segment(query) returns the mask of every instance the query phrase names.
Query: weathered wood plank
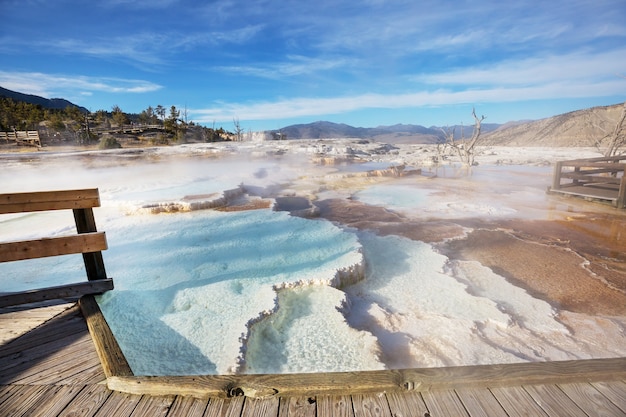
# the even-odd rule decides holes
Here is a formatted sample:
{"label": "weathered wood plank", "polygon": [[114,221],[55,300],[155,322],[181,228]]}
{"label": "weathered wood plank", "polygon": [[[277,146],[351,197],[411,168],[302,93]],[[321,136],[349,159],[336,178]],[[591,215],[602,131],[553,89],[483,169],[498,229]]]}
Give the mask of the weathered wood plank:
{"label": "weathered wood plank", "polygon": [[280,398],[278,417],[316,417],[316,400],[311,397],[296,396],[294,397]]}
{"label": "weathered wood plank", "polygon": [[583,171],[575,173],[562,173],[561,178],[572,179],[587,183],[597,183],[616,184],[620,184],[621,178],[602,176],[590,175],[586,172]]}
{"label": "weathered wood plank", "polygon": [[80,338],[90,339],[88,334],[82,333],[83,334],[65,336],[41,345],[35,345],[18,353],[1,357],[0,358],[0,372],[7,374],[10,373],[12,368],[16,368],[22,366],[27,366],[24,364],[32,364],[50,357],[65,349],[69,346],[74,343]]}
{"label": "weathered wood plank", "polygon": [[174,401],[169,411],[168,415],[174,416],[197,417],[203,417],[207,407],[208,403],[208,399],[203,400],[190,397],[177,396]]}
{"label": "weathered wood plank", "polygon": [[354,417],[354,412],[350,395],[338,395],[336,396],[319,396],[316,398],[317,408],[317,417]]}
{"label": "weathered wood plank", "polygon": [[162,396],[158,397],[148,396],[142,396],[139,402],[131,415],[133,417],[156,417],[165,416],[168,412],[174,400],[174,396]]}
{"label": "weathered wood plank", "polygon": [[606,397],[616,405],[626,414],[626,382],[622,381],[615,381],[610,383],[604,382],[597,382],[591,384]]}
{"label": "weathered wood plank", "polygon": [[429,415],[429,411],[420,393],[416,392],[409,393],[388,393],[387,398],[391,412],[394,417],[422,417]]}
{"label": "weathered wood plank", "polygon": [[565,415],[569,417],[587,417],[587,415],[561,390],[555,385],[533,385],[524,387],[538,405],[551,417],[559,417]]}
{"label": "weathered wood plank", "polygon": [[70,209],[76,209],[98,207],[100,206],[100,201],[98,189],[82,189],[78,190],[66,190],[39,192],[19,193],[12,193],[0,194],[0,214],[40,211]]}
{"label": "weathered wood plank", "polygon": [[90,385],[81,390],[71,402],[59,413],[58,417],[92,416],[97,411],[110,395],[111,393],[104,385]]}
{"label": "weathered wood plank", "polygon": [[244,397],[238,397],[230,399],[217,399],[211,398],[204,417],[239,417],[243,408],[244,401]]}
{"label": "weathered wood plank", "polygon": [[[434,368],[328,373],[261,375],[227,375],[154,377],[144,376],[119,376],[112,374],[107,380],[109,387],[116,390],[138,394],[162,395],[167,394],[189,395],[201,398],[210,397],[227,397],[235,393],[248,396],[258,395],[262,396],[275,395],[281,396],[302,395],[308,396],[354,394],[415,390],[420,391],[435,389],[451,389],[467,387],[485,387],[580,381],[614,380],[626,377],[626,358],[574,361],[544,362]],[[98,337],[98,333],[92,333],[93,337]]]}
{"label": "weathered wood plank", "polygon": [[120,347],[112,333],[94,297],[92,295],[83,297],[79,301],[79,305],[87,324],[87,326],[91,335],[98,355],[102,364],[103,370],[107,378],[114,376],[121,377],[133,376],[133,373]]}
{"label": "weathered wood plank", "polygon": [[64,255],[102,251],[108,249],[105,232],[92,232],[75,235],[14,242],[7,242],[0,244],[0,262],[8,262]]}
{"label": "weathered wood plank", "polygon": [[431,416],[462,417],[469,417],[469,416],[462,403],[454,391],[450,390],[436,390],[434,391],[427,391],[422,393],[423,398]]}
{"label": "weathered wood plank", "polygon": [[21,353],[25,349],[50,342],[58,338],[59,334],[70,335],[80,333],[87,334],[87,327],[85,321],[81,315],[77,306],[63,312],[46,322],[38,326],[34,326],[31,330],[26,330],[24,334],[18,338],[13,340],[5,345],[0,346],[0,357]]}
{"label": "weathered wood plank", "polygon": [[22,372],[16,373],[11,372],[14,376],[10,379],[11,383],[24,384],[56,384],[71,379],[72,376],[86,369],[99,365],[99,360],[93,351],[84,351],[84,348],[78,349],[68,350],[62,352],[62,356],[58,356],[30,365],[26,364],[26,368]]}
{"label": "weathered wood plank", "polygon": [[624,412],[621,410],[599,391],[589,383],[572,383],[568,384],[560,384],[559,386],[577,405],[579,407],[589,415],[598,416],[624,416]]}
{"label": "weathered wood plank", "polygon": [[475,417],[485,417],[502,415],[506,414],[504,410],[488,388],[464,388],[456,390],[457,394],[470,416]]}
{"label": "weathered wood plank", "polygon": [[278,416],[279,398],[246,398],[244,402],[243,408],[241,413],[241,417],[274,416]]}
{"label": "weathered wood plank", "polygon": [[30,303],[52,299],[81,297],[82,296],[94,294],[100,294],[106,291],[112,290],[114,287],[113,279],[107,278],[51,287],[31,290],[15,293],[4,294],[0,295],[0,307]]}
{"label": "weathered wood plank", "polygon": [[57,417],[61,412],[78,394],[85,387],[81,386],[69,385],[67,386],[63,386],[47,387],[52,394],[51,396],[46,396],[45,400],[40,402],[26,412],[29,417]]}
{"label": "weathered wood plank", "polygon": [[134,395],[114,392],[112,392],[97,411],[94,415],[94,417],[128,417],[135,409],[141,398],[141,396]]}
{"label": "weathered wood plank", "polygon": [[46,388],[42,387],[23,385],[14,387],[16,388],[12,391],[12,395],[4,400],[0,405],[0,416],[21,417],[32,405],[37,403],[37,401],[45,392]]}
{"label": "weathered wood plank", "polygon": [[517,387],[493,388],[491,390],[493,394],[504,409],[509,417],[543,416],[547,416],[546,412],[535,402],[528,392],[518,385]]}
{"label": "weathered wood plank", "polygon": [[626,164],[621,163],[613,162],[591,161],[587,159],[580,159],[582,160],[565,161],[561,161],[562,168],[563,167],[588,168],[599,168],[608,169],[619,172],[624,170],[624,165]]}
{"label": "weathered wood plank", "polygon": [[56,351],[50,351],[46,356],[34,361],[21,361],[15,364],[7,364],[3,360],[4,368],[0,377],[0,381],[4,382],[11,381],[15,381],[22,377],[32,373],[47,369],[57,363],[71,361],[76,358],[80,358],[86,355],[97,358],[96,354],[91,343],[88,339],[87,335],[82,335],[82,337]]}
{"label": "weathered wood plank", "polygon": [[381,394],[374,394],[366,395],[358,394],[352,395],[352,400],[355,417],[392,417],[388,402],[384,394],[380,393]]}

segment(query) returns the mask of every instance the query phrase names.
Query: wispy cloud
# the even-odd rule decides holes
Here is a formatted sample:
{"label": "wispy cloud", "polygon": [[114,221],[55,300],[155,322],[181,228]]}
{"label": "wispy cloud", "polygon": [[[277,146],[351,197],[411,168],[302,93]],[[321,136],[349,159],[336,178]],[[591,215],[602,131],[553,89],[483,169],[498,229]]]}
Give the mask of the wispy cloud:
{"label": "wispy cloud", "polygon": [[617,89],[624,89],[623,80],[616,78],[602,82],[593,82],[571,85],[566,82],[556,82],[530,87],[517,86],[480,88],[455,91],[445,89],[425,90],[404,94],[362,94],[353,96],[322,98],[298,98],[250,103],[218,103],[212,108],[191,110],[194,119],[201,123],[227,122],[235,118],[246,120],[266,120],[339,114],[366,109],[387,109],[412,108],[467,104],[490,103],[501,103],[533,100],[609,96],[613,95]]}
{"label": "wispy cloud", "polygon": [[555,55],[539,56],[518,60],[504,60],[499,62],[428,74],[422,74],[414,77],[413,81],[420,82],[431,85],[452,86],[483,86],[487,85],[508,86],[517,86],[540,85],[550,83],[559,83],[570,84],[573,88],[579,84],[586,84],[586,81],[610,79],[624,70],[624,63],[623,58],[626,54],[626,48],[601,52],[579,52],[562,55]]}
{"label": "wispy cloud", "polygon": [[282,79],[285,77],[304,75],[348,67],[355,65],[355,60],[341,57],[310,57],[295,55],[288,55],[284,61],[270,62],[251,65],[231,66],[218,66],[211,69],[228,73],[233,73],[271,79]]}
{"label": "wispy cloud", "polygon": [[100,77],[77,76],[66,74],[47,74],[35,72],[14,72],[0,71],[0,85],[5,88],[29,94],[33,94],[48,97],[53,97],[61,95],[71,95],[74,91],[84,95],[96,91],[110,93],[146,93],[156,91],[162,88],[162,86],[148,81],[140,80]]}

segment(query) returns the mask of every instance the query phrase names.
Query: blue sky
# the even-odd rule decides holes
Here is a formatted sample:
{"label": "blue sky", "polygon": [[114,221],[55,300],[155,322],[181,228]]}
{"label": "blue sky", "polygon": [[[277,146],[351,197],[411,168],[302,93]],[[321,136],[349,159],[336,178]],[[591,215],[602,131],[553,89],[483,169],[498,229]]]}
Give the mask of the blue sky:
{"label": "blue sky", "polygon": [[324,120],[364,127],[402,123],[442,126],[472,122],[471,107],[494,123],[547,117],[576,109],[624,102],[626,95],[626,57],[626,2],[622,0],[481,1],[355,0],[224,0],[202,1],[166,0],[0,0],[0,87],[51,98],[60,96],[94,111],[119,105],[124,111],[137,113],[151,105],[186,107],[189,120],[232,130],[235,117],[245,130],[275,129],[292,124]]}

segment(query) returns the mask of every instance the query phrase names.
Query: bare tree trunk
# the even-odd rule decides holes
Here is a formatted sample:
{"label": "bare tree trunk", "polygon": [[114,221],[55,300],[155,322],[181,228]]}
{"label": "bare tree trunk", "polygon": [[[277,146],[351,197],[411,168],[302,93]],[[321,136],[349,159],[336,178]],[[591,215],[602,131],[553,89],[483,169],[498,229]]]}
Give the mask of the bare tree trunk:
{"label": "bare tree trunk", "polygon": [[475,121],[472,137],[467,141],[463,141],[460,143],[454,141],[454,134],[448,136],[448,139],[452,148],[456,149],[460,159],[463,164],[469,167],[473,166],[475,162],[474,155],[475,157],[475,148],[481,133],[481,123],[486,118],[484,115],[479,118],[476,116],[475,109],[473,109],[472,114]]}

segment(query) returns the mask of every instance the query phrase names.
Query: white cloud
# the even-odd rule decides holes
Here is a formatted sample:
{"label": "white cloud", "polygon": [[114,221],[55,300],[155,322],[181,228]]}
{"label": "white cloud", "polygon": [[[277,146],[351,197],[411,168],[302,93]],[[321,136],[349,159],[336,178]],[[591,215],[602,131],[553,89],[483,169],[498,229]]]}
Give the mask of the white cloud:
{"label": "white cloud", "polygon": [[48,97],[53,97],[67,95],[71,95],[67,92],[77,92],[82,95],[90,95],[95,91],[111,93],[145,93],[159,90],[163,87],[148,81],[116,78],[79,76],[56,74],[49,74],[34,72],[14,72],[0,71],[0,85],[8,89],[28,94],[33,94]]}
{"label": "white cloud", "polygon": [[290,55],[283,61],[264,64],[233,66],[225,66],[215,67],[214,69],[222,72],[231,73],[235,73],[270,79],[281,79],[285,77],[295,76],[316,73],[322,71],[328,71],[348,66],[354,65],[355,60],[342,58],[322,57],[314,58],[302,56]]}
{"label": "white cloud", "polygon": [[564,55],[553,55],[516,60],[508,60],[493,64],[470,67],[432,74],[423,74],[413,77],[413,81],[434,85],[454,85],[477,86],[493,85],[506,86],[517,86],[540,85],[548,83],[571,83],[573,88],[578,84],[593,83],[594,80],[605,80],[614,78],[616,73],[624,72],[623,56],[626,56],[626,49],[597,53],[575,53]]}
{"label": "white cloud", "polygon": [[220,103],[212,108],[191,110],[194,119],[200,123],[227,122],[237,118],[243,120],[267,120],[346,113],[358,110],[379,108],[384,109],[413,108],[464,104],[510,102],[531,100],[613,96],[617,91],[626,89],[623,79],[616,78],[602,82],[577,83],[573,85],[566,82],[555,82],[537,86],[527,87],[520,86],[487,88],[455,91],[443,89],[402,94],[364,94],[346,97],[281,99],[273,102],[239,103]]}

